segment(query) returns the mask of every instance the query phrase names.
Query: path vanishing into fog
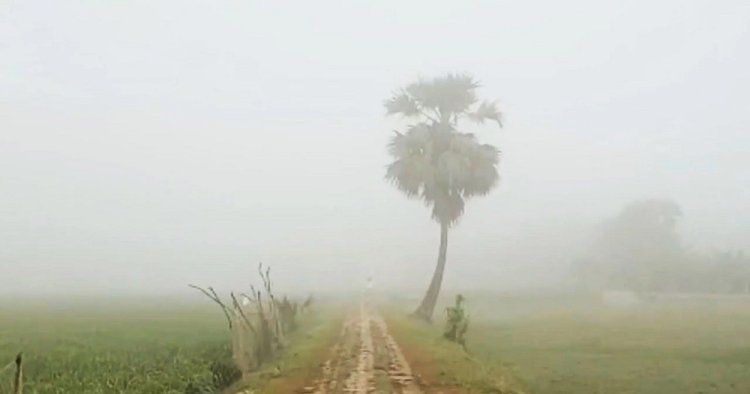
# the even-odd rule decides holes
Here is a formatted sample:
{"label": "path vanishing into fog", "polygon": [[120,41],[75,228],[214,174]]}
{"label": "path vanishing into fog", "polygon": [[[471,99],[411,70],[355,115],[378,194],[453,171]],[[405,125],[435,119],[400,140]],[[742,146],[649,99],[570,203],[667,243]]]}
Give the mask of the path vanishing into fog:
{"label": "path vanishing into fog", "polygon": [[363,303],[358,310],[351,313],[344,321],[338,341],[331,350],[331,355],[323,365],[318,379],[311,385],[304,388],[301,392],[315,394],[374,393],[416,394],[422,393],[400,348],[388,331],[386,323],[377,311]]}

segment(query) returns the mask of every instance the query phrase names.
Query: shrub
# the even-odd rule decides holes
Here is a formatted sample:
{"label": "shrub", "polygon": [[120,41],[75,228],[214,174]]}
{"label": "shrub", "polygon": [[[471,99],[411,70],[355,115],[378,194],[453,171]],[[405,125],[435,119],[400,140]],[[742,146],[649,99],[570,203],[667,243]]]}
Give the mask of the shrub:
{"label": "shrub", "polygon": [[469,321],[468,319],[468,315],[465,311],[463,305],[465,299],[460,293],[456,297],[454,306],[446,307],[447,318],[447,322],[444,336],[447,340],[458,343],[465,347],[465,337],[468,330]]}

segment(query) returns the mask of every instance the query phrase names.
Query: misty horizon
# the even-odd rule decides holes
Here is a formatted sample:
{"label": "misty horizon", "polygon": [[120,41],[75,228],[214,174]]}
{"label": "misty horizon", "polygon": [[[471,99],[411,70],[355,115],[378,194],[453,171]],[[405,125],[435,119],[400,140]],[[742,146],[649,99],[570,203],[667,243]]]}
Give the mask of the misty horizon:
{"label": "misty horizon", "polygon": [[272,266],[281,288],[357,290],[371,274],[378,289],[423,289],[433,269],[440,232],[421,202],[404,199],[384,178],[388,138],[405,123],[386,117],[382,102],[404,83],[450,72],[468,72],[481,82],[481,96],[498,100],[505,119],[504,128],[478,127],[468,130],[501,149],[500,184],[486,197],[469,200],[465,214],[451,234],[445,287],[504,290],[559,284],[569,273],[570,264],[586,248],[599,223],[617,215],[629,202],[652,198],[672,199],[684,212],[677,229],[688,248],[701,253],[728,250],[750,250],[750,176],[746,170],[750,165],[750,51],[750,5],[740,1],[644,2],[607,4],[591,1],[537,5],[500,2],[430,3],[431,18],[416,20],[426,3],[300,2],[294,6],[253,2],[224,4],[222,8],[196,4],[136,2],[125,5],[84,2],[74,5],[46,1],[30,3],[11,2],[0,6],[0,273],[4,279],[0,294],[148,293],[189,293],[188,282],[224,289],[244,288],[253,280],[258,261]]}

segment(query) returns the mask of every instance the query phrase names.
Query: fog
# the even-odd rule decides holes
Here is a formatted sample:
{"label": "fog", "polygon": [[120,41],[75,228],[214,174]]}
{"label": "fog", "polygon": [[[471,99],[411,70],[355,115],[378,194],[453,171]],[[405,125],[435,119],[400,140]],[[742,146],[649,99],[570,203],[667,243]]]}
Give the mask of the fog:
{"label": "fog", "polygon": [[469,200],[464,217],[451,232],[445,288],[511,289],[560,284],[598,223],[617,214],[631,200],[665,197],[679,203],[684,215],[678,230],[689,247],[698,250],[750,249],[750,50],[750,4],[744,1],[651,1],[609,2],[413,1],[321,1],[308,2],[215,1],[209,2],[160,1],[99,2],[9,1],[0,4],[0,290],[5,294],[104,292],[149,293],[189,292],[186,283],[211,284],[221,289],[247,286],[259,261],[272,266],[282,290],[358,289],[371,274],[378,288],[423,291],[434,267],[440,230],[422,203],[407,199],[384,180],[388,138],[406,123],[385,116],[383,103],[396,89],[416,79],[451,72],[469,72],[482,82],[481,97],[499,99],[505,127],[468,129],[501,149],[500,185],[487,196]]}

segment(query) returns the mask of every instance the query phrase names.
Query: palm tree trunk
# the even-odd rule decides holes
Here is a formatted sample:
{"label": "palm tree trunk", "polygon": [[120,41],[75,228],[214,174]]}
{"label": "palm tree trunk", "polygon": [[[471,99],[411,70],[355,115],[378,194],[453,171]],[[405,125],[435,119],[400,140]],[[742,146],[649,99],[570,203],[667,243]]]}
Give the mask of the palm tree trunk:
{"label": "palm tree trunk", "polygon": [[419,306],[413,314],[415,316],[423,319],[427,321],[431,321],[432,317],[437,301],[440,292],[446,260],[448,237],[448,223],[441,223],[440,242],[440,248],[436,267],[428,289],[424,297]]}

